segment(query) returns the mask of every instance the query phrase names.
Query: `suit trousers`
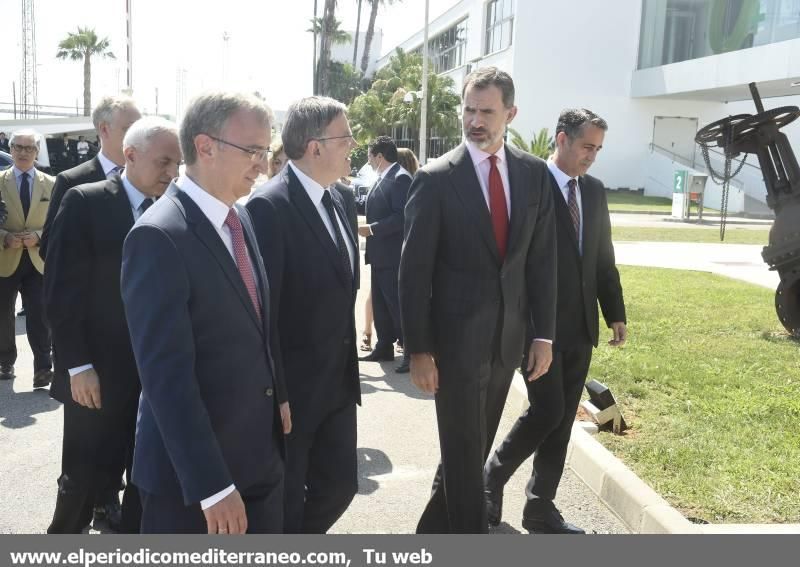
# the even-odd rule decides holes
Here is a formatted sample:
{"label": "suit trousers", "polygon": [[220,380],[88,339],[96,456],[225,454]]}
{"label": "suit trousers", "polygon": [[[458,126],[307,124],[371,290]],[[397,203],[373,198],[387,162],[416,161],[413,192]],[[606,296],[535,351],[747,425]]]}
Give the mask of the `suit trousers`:
{"label": "suit trousers", "polygon": [[377,268],[373,266],[371,270],[371,278],[372,300],[374,322],[377,335],[376,351],[381,352],[385,351],[394,352],[394,342],[402,339],[398,285],[398,275],[399,267],[385,267]]}
{"label": "suit trousers", "polygon": [[23,251],[18,267],[12,275],[0,278],[0,364],[14,365],[17,357],[15,322],[15,305],[17,293],[21,292],[26,314],[26,332],[33,355],[34,371],[51,369],[51,343],[50,332],[45,322],[43,310],[42,284],[43,280],[42,276],[34,266],[27,251]]}
{"label": "suit trousers", "polygon": [[554,500],[563,472],[571,431],[592,357],[592,344],[587,344],[570,350],[554,352],[553,361],[548,372],[534,382],[526,382],[530,406],[518,419],[509,433],[488,461],[485,468],[485,482],[487,487],[497,490],[502,488],[521,464],[535,452],[532,476],[526,487],[526,495],[528,502],[536,498]]}
{"label": "suit trousers", "polygon": [[[208,528],[204,513],[199,502],[186,507],[180,493],[156,495],[140,489],[142,505],[141,534],[208,534]],[[283,531],[284,464],[276,449],[270,474],[256,485],[240,491],[240,495],[244,503],[248,523],[247,534],[279,534]]]}
{"label": "suit trousers", "polygon": [[346,510],[358,490],[356,446],[357,446],[356,405],[351,402],[331,413],[321,421],[313,432],[304,432],[294,429],[287,439],[287,459],[284,510],[284,533],[326,533]]}
{"label": "suit trousers", "polygon": [[64,428],[62,450],[62,473],[58,480],[58,492],[55,512],[47,533],[80,533],[91,522],[94,504],[100,502],[110,486],[119,486],[120,479],[116,463],[120,454],[124,455],[125,472],[127,481],[122,503],[122,519],[121,532],[126,533],[138,533],[141,515],[141,504],[137,489],[131,482],[131,472],[138,404],[138,395],[133,391],[125,403],[112,409],[107,406],[99,410],[86,408],[68,398],[64,406]]}
{"label": "suit trousers", "polygon": [[482,364],[476,368],[466,369],[460,364],[452,364],[446,359],[438,359],[439,387],[435,400],[440,443],[441,459],[434,478],[431,497],[418,523],[416,533],[486,533],[488,527],[483,485],[483,466],[497,430],[515,368],[504,364],[496,357],[493,361]]}

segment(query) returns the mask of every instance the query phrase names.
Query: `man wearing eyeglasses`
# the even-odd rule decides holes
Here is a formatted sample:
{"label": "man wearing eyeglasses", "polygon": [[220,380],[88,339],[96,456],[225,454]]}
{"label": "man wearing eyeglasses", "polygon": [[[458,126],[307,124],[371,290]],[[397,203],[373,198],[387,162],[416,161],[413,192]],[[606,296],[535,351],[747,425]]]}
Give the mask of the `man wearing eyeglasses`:
{"label": "man wearing eyeglasses", "polygon": [[288,439],[284,513],[284,528],[287,533],[325,533],[340,518],[357,492],[356,406],[361,400],[355,336],[354,307],[359,278],[359,251],[340,194],[331,188],[349,166],[349,156],[354,144],[344,105],[327,97],[308,97],[290,106],[281,136],[289,163],[280,173],[255,191],[248,203],[269,277],[281,346],[275,358],[278,373],[286,377],[294,429]]}
{"label": "man wearing eyeglasses", "polygon": [[51,344],[49,331],[44,321],[42,305],[42,276],[44,265],[38,250],[42,227],[44,223],[54,182],[52,177],[36,170],[35,163],[39,150],[38,135],[31,130],[13,132],[10,141],[10,149],[15,166],[0,173],[0,194],[8,209],[8,216],[0,228],[0,332],[0,379],[9,380],[15,378],[14,365],[17,357],[14,309],[17,293],[21,292],[26,309],[26,331],[34,359],[33,388],[46,388],[52,380]]}
{"label": "man wearing eyeglasses", "polygon": [[142,498],[141,533],[281,533],[283,525],[284,434],[291,430],[285,387],[272,359],[277,350],[276,310],[270,299],[270,286],[247,209],[235,202],[249,193],[256,178],[265,172],[270,135],[271,110],[252,94],[212,93],[197,97],[187,106],[179,136],[187,169],[134,226],[124,243],[121,283],[125,311],[142,388],[139,408],[132,478]]}

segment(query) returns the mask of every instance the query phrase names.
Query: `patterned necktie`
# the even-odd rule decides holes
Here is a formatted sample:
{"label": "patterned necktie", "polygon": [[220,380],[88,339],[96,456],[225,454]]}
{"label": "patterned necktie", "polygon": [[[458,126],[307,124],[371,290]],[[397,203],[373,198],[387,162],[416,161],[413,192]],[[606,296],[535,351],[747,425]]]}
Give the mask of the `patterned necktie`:
{"label": "patterned necktie", "polygon": [[496,163],[498,158],[495,154],[488,157],[490,161],[489,182],[489,200],[491,219],[494,233],[501,261],[505,259],[507,248],[509,219],[506,199],[501,176]]}
{"label": "patterned necktie", "polygon": [[331,221],[335,238],[339,259],[346,272],[352,279],[353,275],[353,270],[349,253],[337,221],[337,216],[333,206],[332,198],[329,190],[325,190],[323,195],[322,202]]}
{"label": "patterned necktie", "polygon": [[145,198],[142,202],[139,207],[141,211],[142,215],[153,203],[154,202],[152,198]]}
{"label": "patterned necktie", "polygon": [[577,239],[580,243],[580,227],[581,223],[580,212],[577,201],[576,189],[577,183],[575,179],[570,179],[568,183],[569,192],[568,193],[568,199],[567,203]]}
{"label": "patterned necktie", "polygon": [[23,209],[24,215],[27,219],[31,203],[31,195],[29,178],[29,174],[26,172],[21,175],[20,187],[19,188],[20,193],[20,197]]}
{"label": "patterned necktie", "polygon": [[260,303],[257,290],[255,278],[249,259],[241,222],[233,207],[229,211],[224,224],[229,227],[231,234],[235,259],[240,274],[252,302],[259,321],[261,320],[261,314]]}
{"label": "patterned necktie", "polygon": [[121,174],[124,170],[124,166],[116,166],[110,170],[107,175],[107,179],[111,179],[113,177],[118,174],[122,175]]}

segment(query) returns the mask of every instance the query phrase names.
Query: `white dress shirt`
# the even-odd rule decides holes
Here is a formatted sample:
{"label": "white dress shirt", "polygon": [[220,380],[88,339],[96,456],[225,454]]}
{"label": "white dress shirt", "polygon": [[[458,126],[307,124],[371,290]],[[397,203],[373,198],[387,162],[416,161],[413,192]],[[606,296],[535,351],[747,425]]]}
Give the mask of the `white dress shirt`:
{"label": "white dress shirt", "polygon": [[[292,161],[287,162],[308,194],[335,245],[336,245],[336,238],[330,218],[322,202],[322,199],[325,191],[330,191],[330,188],[325,188],[304,173],[294,165]],[[334,210],[337,211],[336,218],[338,223],[338,227],[347,248],[351,263],[351,269],[353,274],[355,273],[356,259],[356,249],[348,236],[348,233],[344,223],[348,221],[343,220],[338,212],[338,210],[334,205]]]}
{"label": "white dress shirt", "polygon": [[103,154],[102,150],[96,155],[107,178],[112,174],[113,170],[119,167],[124,167],[124,163],[122,166],[119,166]]}
{"label": "white dress shirt", "polygon": [[[466,139],[466,145],[470,155],[488,208],[490,208],[489,185],[489,176],[491,167],[490,154],[480,149],[473,143]],[[498,157],[496,164],[502,181],[506,202],[507,213],[510,219],[511,204],[510,193],[510,185],[508,175],[508,167],[504,145],[501,145],[500,149],[493,154]]]}
{"label": "white dress shirt", "polygon": [[576,199],[580,217],[580,223],[578,239],[579,250],[582,255],[582,246],[583,226],[584,226],[581,194],[580,185],[578,178],[572,178],[558,168],[558,167],[551,158],[547,163],[548,168],[555,179],[565,201],[568,205],[569,188],[568,183],[571,179],[575,179],[576,183]]}
{"label": "white dress shirt", "polygon": [[[121,176],[122,183],[127,195],[132,211],[134,222],[141,216],[142,212],[140,209],[141,204],[148,197],[133,186],[124,172]],[[93,368],[93,364],[89,363],[68,369],[68,371],[70,378],[86,370]]]}

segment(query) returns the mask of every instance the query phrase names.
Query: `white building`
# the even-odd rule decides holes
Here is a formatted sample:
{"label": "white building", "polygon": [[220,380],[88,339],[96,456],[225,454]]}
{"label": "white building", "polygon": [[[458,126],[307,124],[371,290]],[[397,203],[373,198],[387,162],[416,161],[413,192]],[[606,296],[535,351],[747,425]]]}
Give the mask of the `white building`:
{"label": "white building", "polygon": [[[352,41],[344,44],[335,44],[331,46],[331,59],[338,62],[352,64],[356,35],[354,30],[346,30],[352,36]],[[371,76],[374,72],[376,68],[376,63],[382,48],[383,33],[381,28],[376,27],[374,33],[371,44],[368,60],[368,64],[365,76]],[[355,68],[360,69],[362,59],[365,45],[366,32],[362,28],[358,35],[358,50]]]}
{"label": "white building", "polygon": [[[476,67],[496,65],[514,76],[519,112],[512,126],[528,139],[545,126],[553,134],[558,113],[565,107],[588,107],[610,123],[603,150],[591,171],[611,188],[645,189],[645,194],[670,196],[675,169],[687,169],[698,174],[706,173],[702,157],[693,140],[696,130],[727,115],[756,112],[746,84],[757,81],[766,108],[800,104],[800,77],[800,0],[616,0],[607,3],[594,0],[461,0],[429,24],[429,48],[434,71],[452,76],[459,91],[465,75]],[[764,204],[766,192],[755,156],[750,156],[740,176],[731,183],[729,211],[769,212]],[[706,190],[706,205],[719,206],[720,188],[709,180]],[[800,126],[797,122],[783,129],[800,155]],[[422,29],[398,46],[410,52],[422,46]],[[387,63],[391,52],[378,61],[379,68]],[[722,162],[712,154],[715,165],[722,170]]]}

